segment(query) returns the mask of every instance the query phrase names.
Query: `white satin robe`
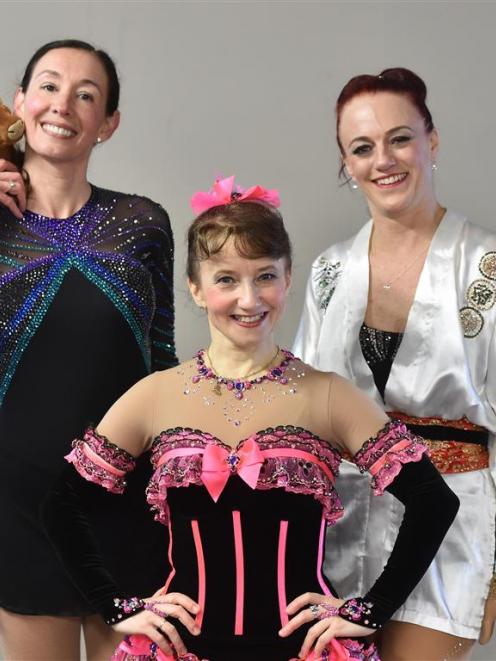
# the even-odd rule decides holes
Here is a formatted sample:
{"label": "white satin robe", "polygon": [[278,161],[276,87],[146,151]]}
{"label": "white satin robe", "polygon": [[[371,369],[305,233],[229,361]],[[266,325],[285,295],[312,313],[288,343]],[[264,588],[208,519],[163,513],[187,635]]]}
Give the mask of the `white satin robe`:
{"label": "white satin robe", "polygon": [[[385,391],[385,411],[400,411],[416,417],[433,416],[451,419],[466,418],[490,431],[491,469],[443,476],[461,500],[460,511],[427,573],[393,619],[410,622],[468,638],[478,638],[484,604],[493,570],[496,503],[495,491],[496,399],[496,235],[470,223],[461,215],[448,210],[432,241],[408,318],[403,339],[394,361]],[[367,307],[369,272],[368,252],[372,221],[369,221],[356,236],[325,251],[314,263],[309,280],[303,314],[294,347],[295,354],[322,371],[334,371],[350,379],[379,403],[383,404],[359,345],[359,332]],[[344,504],[345,517],[327,533],[326,572],[343,598],[364,594],[379,575],[392,549],[402,517],[403,505],[389,494],[375,498],[368,486],[368,478],[359,474],[352,464],[344,463],[336,486]],[[460,311],[466,307],[473,323],[462,327]],[[482,290],[482,299],[477,296],[477,289]]]}

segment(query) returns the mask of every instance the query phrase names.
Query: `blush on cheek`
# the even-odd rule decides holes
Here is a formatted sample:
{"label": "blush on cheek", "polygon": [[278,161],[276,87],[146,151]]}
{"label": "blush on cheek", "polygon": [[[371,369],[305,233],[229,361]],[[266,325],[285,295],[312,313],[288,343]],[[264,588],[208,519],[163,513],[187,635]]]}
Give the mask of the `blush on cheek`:
{"label": "blush on cheek", "polygon": [[42,101],[39,97],[35,96],[26,96],[25,99],[25,105],[24,103],[25,110],[28,116],[34,116],[43,110],[46,105],[46,102]]}
{"label": "blush on cheek", "polygon": [[26,137],[29,143],[30,134],[34,131],[34,124],[42,114],[46,106],[40,99],[35,97],[31,99],[27,98],[24,105],[24,118],[26,129]]}
{"label": "blush on cheek", "polygon": [[204,298],[205,303],[208,310],[213,312],[220,311],[224,308],[230,304],[230,300],[225,293],[214,287],[210,288],[206,287],[203,292]]}

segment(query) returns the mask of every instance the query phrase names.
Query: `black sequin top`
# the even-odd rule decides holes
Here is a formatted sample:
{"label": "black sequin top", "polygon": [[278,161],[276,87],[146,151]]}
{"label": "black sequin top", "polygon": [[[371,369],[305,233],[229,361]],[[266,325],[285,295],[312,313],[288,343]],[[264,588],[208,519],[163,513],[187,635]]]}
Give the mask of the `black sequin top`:
{"label": "black sequin top", "polygon": [[372,372],[376,386],[384,400],[385,387],[387,383],[393,362],[403,338],[403,333],[385,331],[369,327],[364,323],[361,327],[359,337],[360,344],[363,355],[368,365]]}

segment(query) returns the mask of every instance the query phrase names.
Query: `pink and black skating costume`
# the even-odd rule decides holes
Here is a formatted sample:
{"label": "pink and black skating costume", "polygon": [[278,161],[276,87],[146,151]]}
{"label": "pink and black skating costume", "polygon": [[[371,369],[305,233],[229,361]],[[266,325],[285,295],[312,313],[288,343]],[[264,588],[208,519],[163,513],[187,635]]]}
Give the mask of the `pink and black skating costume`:
{"label": "pink and black skating costume", "polygon": [[[102,423],[101,433],[89,429],[83,438],[75,441],[69,458],[78,472],[69,467],[44,508],[47,529],[77,585],[110,624],[133,614],[120,611],[113,599],[124,597],[108,569],[99,562],[95,542],[83,521],[88,494],[99,485],[119,494],[125,488],[125,474],[134,467],[135,459],[125,450],[133,434],[143,434],[151,448],[154,473],[146,494],[156,518],[170,529],[169,559],[172,568],[163,591],[185,593],[201,606],[196,620],[202,632],[194,637],[177,620],[173,621],[189,652],[184,661],[288,661],[296,658],[309,625],[282,639],[277,632],[288,620],[286,605],[303,592],[336,594],[322,572],[326,529],[344,514],[333,484],[341,462],[340,440],[364,435],[362,448],[355,456],[356,464],[372,473],[372,487],[378,495],[387,488],[405,504],[405,518],[390,562],[369,592],[346,602],[339,616],[372,628],[379,628],[408,595],[431,561],[457,510],[457,500],[424,455],[425,446],[400,423],[385,423],[365,398],[337,376],[316,371],[286,354],[285,377],[257,383],[237,397],[228,392],[213,393],[211,378],[194,379],[199,364],[193,360],[177,368],[149,376],[117,402]],[[378,661],[376,647],[364,638],[334,640],[320,659]],[[116,661],[171,660],[143,635],[127,637],[113,656]],[[123,543],[134,534],[131,516],[126,530],[116,531]],[[350,572],[359,560],[350,547]]]}

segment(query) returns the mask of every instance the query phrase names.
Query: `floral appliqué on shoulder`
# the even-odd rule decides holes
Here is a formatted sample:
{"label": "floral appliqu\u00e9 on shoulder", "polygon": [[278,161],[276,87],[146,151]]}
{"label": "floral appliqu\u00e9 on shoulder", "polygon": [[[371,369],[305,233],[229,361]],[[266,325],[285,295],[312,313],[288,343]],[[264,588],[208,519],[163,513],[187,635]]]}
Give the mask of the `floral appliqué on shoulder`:
{"label": "floral appliqu\u00e9 on shoulder", "polygon": [[319,309],[325,312],[328,306],[338,282],[339,277],[342,271],[342,265],[340,261],[331,261],[321,256],[313,267],[315,271],[314,277],[316,285],[316,293]]}
{"label": "floral appliqu\u00e9 on shoulder", "polygon": [[484,277],[475,279],[469,286],[465,295],[467,305],[460,309],[460,318],[465,338],[474,338],[480,333],[484,325],[484,318],[482,313],[486,312],[496,304],[496,251],[491,251],[484,254],[480,260],[479,265],[479,272]]}

